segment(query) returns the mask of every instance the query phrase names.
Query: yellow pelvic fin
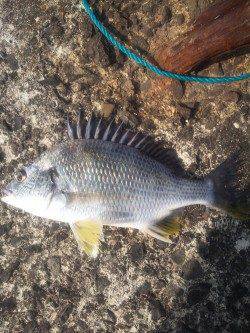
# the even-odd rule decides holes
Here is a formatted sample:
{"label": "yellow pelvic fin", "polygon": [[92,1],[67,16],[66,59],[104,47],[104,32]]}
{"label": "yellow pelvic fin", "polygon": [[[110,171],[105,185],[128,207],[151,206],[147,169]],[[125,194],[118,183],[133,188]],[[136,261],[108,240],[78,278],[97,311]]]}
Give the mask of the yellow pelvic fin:
{"label": "yellow pelvic fin", "polygon": [[169,240],[169,236],[178,235],[181,229],[181,218],[179,217],[173,217],[170,216],[163,219],[148,227],[146,231],[147,233],[156,238],[162,241],[166,242]]}
{"label": "yellow pelvic fin", "polygon": [[100,240],[102,239],[102,226],[100,223],[88,220],[83,220],[85,221],[78,221],[71,225],[72,230],[77,241],[79,246],[80,250],[84,251],[86,254],[92,257],[96,257],[98,255],[99,247]]}

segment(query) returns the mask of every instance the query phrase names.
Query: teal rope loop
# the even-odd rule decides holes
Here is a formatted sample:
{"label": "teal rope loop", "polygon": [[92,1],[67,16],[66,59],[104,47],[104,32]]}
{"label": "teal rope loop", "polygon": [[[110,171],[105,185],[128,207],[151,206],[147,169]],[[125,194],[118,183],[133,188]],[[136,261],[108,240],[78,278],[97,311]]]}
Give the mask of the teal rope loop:
{"label": "teal rope loop", "polygon": [[82,0],[82,3],[93,24],[94,24],[107,39],[110,43],[124,54],[133,60],[138,64],[144,67],[161,76],[182,81],[191,82],[195,82],[208,84],[229,83],[244,80],[250,78],[250,73],[246,73],[238,76],[222,77],[214,77],[196,76],[174,73],[170,71],[160,69],[148,61],[142,58],[127,48],[116,39],[103,25],[98,19],[95,15],[89,4],[87,0]]}

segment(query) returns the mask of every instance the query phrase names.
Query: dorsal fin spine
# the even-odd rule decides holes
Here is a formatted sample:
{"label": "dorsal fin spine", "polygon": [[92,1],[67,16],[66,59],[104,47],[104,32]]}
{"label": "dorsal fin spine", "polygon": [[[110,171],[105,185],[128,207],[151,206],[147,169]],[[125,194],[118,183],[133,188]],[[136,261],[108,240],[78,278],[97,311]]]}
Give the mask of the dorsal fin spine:
{"label": "dorsal fin spine", "polygon": [[104,140],[102,141],[107,141],[108,139],[108,137],[111,132],[111,127],[114,121],[114,119],[112,119],[112,120],[107,127],[104,134],[102,139]]}
{"label": "dorsal fin spine", "polygon": [[119,144],[124,144],[128,136],[128,134],[132,131],[130,129],[126,130],[126,131],[121,138],[119,142],[121,143]]}
{"label": "dorsal fin spine", "polygon": [[139,148],[136,148],[143,152],[147,151],[146,150],[146,148],[148,144],[148,142],[144,142]]}
{"label": "dorsal fin spine", "polygon": [[155,156],[155,155],[157,152],[162,150],[162,147],[160,146],[155,145],[155,148],[149,153],[153,156]]}
{"label": "dorsal fin spine", "polygon": [[152,142],[150,139],[148,142],[147,140],[141,148],[141,150],[146,151],[144,152],[148,152],[149,147],[151,147],[150,144],[151,146]]}
{"label": "dorsal fin spine", "polygon": [[77,137],[75,134],[74,126],[72,125],[69,119],[69,117],[67,114],[67,129],[68,135],[70,139],[76,139]]}
{"label": "dorsal fin spine", "polygon": [[85,138],[88,139],[90,138],[91,132],[91,122],[93,118],[91,117],[88,121],[86,126],[85,133]]}
{"label": "dorsal fin spine", "polygon": [[95,131],[94,138],[94,139],[98,139],[100,134],[101,128],[102,118],[100,118],[100,121],[99,119],[98,124]]}
{"label": "dorsal fin spine", "polygon": [[83,137],[82,131],[83,125],[83,116],[81,110],[78,114],[77,125],[76,129],[77,131],[77,135],[78,139],[84,138]]}
{"label": "dorsal fin spine", "polygon": [[138,132],[135,134],[134,135],[128,143],[127,145],[130,146],[132,146],[133,143],[136,142],[137,138],[139,137],[139,133]]}
{"label": "dorsal fin spine", "polygon": [[144,142],[148,137],[149,136],[144,136],[135,146],[136,149],[140,149],[142,145],[143,142],[144,144]]}
{"label": "dorsal fin spine", "polygon": [[121,122],[114,134],[111,139],[112,142],[115,142],[118,136],[120,131],[122,128],[124,124],[125,123]]}
{"label": "dorsal fin spine", "polygon": [[155,149],[156,145],[155,142],[151,142],[151,144],[147,149],[147,153],[151,154],[151,152]]}

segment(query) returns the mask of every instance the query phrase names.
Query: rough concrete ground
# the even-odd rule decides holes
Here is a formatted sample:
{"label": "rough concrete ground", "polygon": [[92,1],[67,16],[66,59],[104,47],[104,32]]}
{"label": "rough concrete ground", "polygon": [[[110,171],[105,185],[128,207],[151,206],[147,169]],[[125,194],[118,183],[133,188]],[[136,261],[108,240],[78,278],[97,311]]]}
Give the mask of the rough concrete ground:
{"label": "rough concrete ground", "polygon": [[[79,254],[75,240],[67,226],[42,220],[0,204],[0,332],[179,332],[247,332],[249,307],[247,286],[248,278],[247,272],[249,244],[247,225],[201,206],[187,210],[185,226],[180,236],[170,244],[165,244],[132,230],[106,228],[102,253],[95,261]],[[207,86],[196,84],[178,85],[158,100],[146,98],[154,76],[115,51],[92,26],[80,6],[80,1],[36,0],[10,1],[0,0],[0,164],[2,185],[11,179],[19,166],[30,162],[45,149],[65,138],[65,119],[67,114],[73,117],[82,106],[90,113],[94,110],[106,115],[113,111],[116,116],[165,140],[176,149],[187,169],[200,175],[208,173],[233,152],[246,135],[249,96],[247,81],[229,85]],[[146,55],[153,55],[157,44],[166,37],[175,38],[186,30],[189,22],[214,0],[144,0],[140,1],[102,0],[91,2],[104,23],[131,46]],[[214,65],[199,73],[205,75],[227,75],[247,72],[247,56],[241,56]]]}

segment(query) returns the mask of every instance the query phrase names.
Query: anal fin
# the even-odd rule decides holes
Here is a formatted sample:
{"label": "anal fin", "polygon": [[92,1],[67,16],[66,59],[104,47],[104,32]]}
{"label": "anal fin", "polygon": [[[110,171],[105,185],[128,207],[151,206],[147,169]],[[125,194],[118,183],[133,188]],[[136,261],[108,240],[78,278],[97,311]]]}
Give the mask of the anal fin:
{"label": "anal fin", "polygon": [[162,241],[167,242],[169,241],[169,236],[178,235],[181,229],[181,218],[178,216],[174,215],[170,215],[159,221],[157,221],[146,229],[145,232],[154,237]]}
{"label": "anal fin", "polygon": [[72,224],[71,223],[71,228],[78,243],[80,250],[84,251],[89,256],[94,258],[98,255],[99,247],[100,240],[102,240],[102,226],[100,223],[93,221],[87,220],[83,220],[85,221],[78,221]]}

